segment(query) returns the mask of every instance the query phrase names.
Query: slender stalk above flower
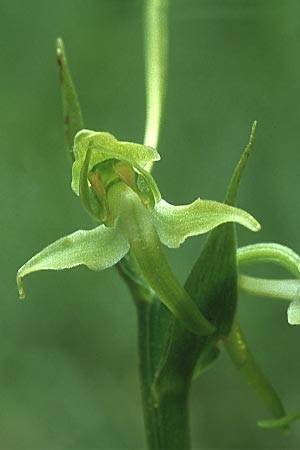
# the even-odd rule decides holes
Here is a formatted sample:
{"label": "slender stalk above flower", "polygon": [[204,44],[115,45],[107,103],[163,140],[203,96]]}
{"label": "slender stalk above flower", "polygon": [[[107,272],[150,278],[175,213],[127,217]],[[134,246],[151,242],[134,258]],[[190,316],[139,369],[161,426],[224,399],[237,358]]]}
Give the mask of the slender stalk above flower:
{"label": "slender stalk above flower", "polygon": [[[168,53],[168,18],[169,0],[146,0],[145,5],[145,29],[144,33],[145,39],[145,63],[146,85],[146,124],[145,129],[144,144],[157,148],[159,138],[162,114],[166,94]],[[153,162],[149,162],[147,168],[150,172]]]}

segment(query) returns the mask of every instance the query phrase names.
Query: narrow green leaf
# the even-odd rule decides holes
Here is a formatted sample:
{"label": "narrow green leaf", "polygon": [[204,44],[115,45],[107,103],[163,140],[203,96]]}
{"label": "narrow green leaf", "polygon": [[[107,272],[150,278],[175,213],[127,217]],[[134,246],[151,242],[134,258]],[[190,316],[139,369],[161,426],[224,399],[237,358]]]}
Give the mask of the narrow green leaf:
{"label": "narrow green leaf", "polygon": [[[228,223],[212,231],[206,241],[201,254],[192,271],[188,281],[189,287],[199,299],[199,307],[204,313],[217,327],[217,335],[222,336],[229,335],[236,309],[237,297],[237,274],[236,251],[237,248],[235,226],[233,223]],[[253,145],[253,139],[256,123],[253,124],[249,142],[233,174],[225,200],[225,204],[236,205],[240,180]],[[255,229],[256,220],[253,224],[253,229]]]}
{"label": "narrow green leaf", "polygon": [[[199,258],[195,264],[187,282],[187,289],[194,299],[196,299],[201,310],[204,314],[217,328],[215,335],[215,346],[219,339],[229,335],[231,330],[235,315],[238,295],[237,288],[237,266],[236,255],[237,247],[235,223],[229,223],[213,230],[208,237]],[[232,206],[236,206],[240,181],[253,146],[256,122],[254,122],[251,132],[249,142],[234,172],[225,198],[225,203]],[[201,344],[200,360],[197,364],[197,371],[201,373],[201,356],[204,351],[204,356],[203,358],[206,365],[212,363],[217,357],[220,352],[210,350],[213,346],[212,339],[206,341],[208,346]]]}
{"label": "narrow green leaf", "polygon": [[62,98],[65,138],[67,152],[72,162],[74,161],[73,148],[74,140],[76,133],[84,127],[82,114],[76,91],[71,75],[68,64],[63,42],[61,38],[57,38],[57,58],[60,77]]}
{"label": "narrow green leaf", "polygon": [[199,199],[195,201],[188,205],[174,206],[167,203],[166,201],[162,200],[156,205],[153,214],[159,235],[162,242],[169,247],[177,247],[189,237],[205,233],[217,227],[222,224],[229,222],[236,222],[248,228],[253,231],[260,231],[260,224],[249,214],[242,210],[219,202]]}
{"label": "narrow green leaf", "polygon": [[218,346],[216,344],[216,340],[214,336],[212,339],[211,337],[210,343],[207,343],[201,352],[194,369],[193,374],[193,379],[195,379],[199,376],[203,374],[206,370],[208,370],[220,354],[220,350]]}
{"label": "narrow green leaf", "polygon": [[232,224],[227,224],[217,229],[212,231],[206,241],[200,256],[194,266],[187,284],[189,293],[192,290],[197,293],[198,306],[203,313],[217,328],[216,337],[222,337],[229,334],[235,312],[237,300],[237,287],[236,285],[237,273],[235,253],[231,250],[235,248],[235,236]]}
{"label": "narrow green leaf", "polygon": [[254,121],[251,129],[249,141],[237,166],[232,177],[228,190],[227,190],[225,202],[230,205],[234,206],[237,204],[239,187],[240,181],[245,168],[249,157],[252,151],[257,123],[257,121]]}
{"label": "narrow green leaf", "polygon": [[[236,319],[233,323],[231,332],[224,342],[227,350],[234,363],[245,380],[253,389],[275,418],[279,418],[285,415],[283,406],[278,396],[270,382],[263,373],[253,357]],[[256,122],[254,122],[249,143],[239,164],[227,193],[227,201],[235,202],[237,198],[236,193],[236,189],[234,189],[234,185],[238,185],[240,177],[240,173],[243,169],[248,158],[253,144]],[[237,249],[235,245],[235,253],[237,256]]]}
{"label": "narrow green leaf", "polygon": [[[204,247],[187,280],[185,286],[186,290],[196,303],[203,314],[216,326],[217,330],[213,336],[199,338],[189,333],[181,327],[179,322],[175,321],[173,331],[165,348],[165,353],[162,358],[163,362],[157,374],[157,383],[168,383],[174,378],[183,379],[188,382],[195,369],[195,375],[202,372],[212,364],[219,354],[217,346],[219,339],[230,333],[235,311],[237,299],[237,272],[235,227],[233,223],[225,223],[211,232],[206,241]],[[241,177],[254,139],[252,138],[236,168],[230,184],[226,201],[235,203]]]}
{"label": "narrow green leaf", "polygon": [[17,282],[19,290],[20,298],[25,298],[25,293],[23,283],[24,276],[37,271],[46,270],[57,270],[68,269],[80,265],[84,265],[93,270],[103,270],[117,263],[129,250],[129,245],[127,241],[117,229],[113,228],[108,228],[103,225],[91,230],[80,230],[62,238],[51,244],[33,257],[19,269],[17,276]]}

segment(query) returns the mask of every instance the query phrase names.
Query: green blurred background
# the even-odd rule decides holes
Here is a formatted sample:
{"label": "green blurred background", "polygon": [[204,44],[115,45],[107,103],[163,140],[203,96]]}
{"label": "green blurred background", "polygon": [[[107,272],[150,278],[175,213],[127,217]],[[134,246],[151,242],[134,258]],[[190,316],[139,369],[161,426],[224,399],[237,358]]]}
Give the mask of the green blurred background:
{"label": "green blurred background", "polygon": [[[143,1],[123,0],[12,1],[0,0],[1,82],[1,215],[0,424],[0,448],[7,450],[32,449],[145,449],[137,366],[135,309],[125,286],[114,269],[96,274],[82,268],[57,273],[49,272],[31,276],[27,281],[27,299],[23,303],[18,300],[15,278],[17,268],[48,243],[79,228],[90,228],[90,221],[70,188],[70,168],[65,154],[60,95],[55,53],[55,38],[63,37],[88,128],[111,132],[123,140],[142,142],[145,113],[142,11]],[[240,205],[255,215],[263,225],[260,235],[239,229],[239,241],[242,245],[262,241],[276,241],[300,251],[299,225],[300,163],[300,5],[298,1],[252,0],[171,0],[169,82],[160,149],[162,159],[155,169],[155,175],[164,197],[174,204],[189,202],[198,197],[222,200],[233,169],[246,143],[253,119],[258,120],[255,148],[241,186]],[[282,436],[279,431],[265,431],[256,427],[256,420],[269,417],[264,408],[239,377],[225,353],[216,365],[193,385],[191,396],[193,448],[209,449],[300,449],[300,424],[295,424],[289,437]],[[286,319],[286,304],[274,301],[241,297],[239,316],[256,357],[282,397],[289,413],[300,407],[299,383],[300,371],[300,328],[288,326]],[[192,238],[178,252],[168,251],[174,269],[183,282],[200,250],[203,238]],[[276,270],[261,268],[256,273],[266,276],[284,275]]]}

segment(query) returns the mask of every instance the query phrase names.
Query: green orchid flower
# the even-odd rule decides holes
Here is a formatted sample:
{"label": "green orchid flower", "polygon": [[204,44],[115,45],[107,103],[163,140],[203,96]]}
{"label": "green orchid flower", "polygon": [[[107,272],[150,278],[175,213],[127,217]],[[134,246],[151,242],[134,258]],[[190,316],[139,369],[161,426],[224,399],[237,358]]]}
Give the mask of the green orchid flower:
{"label": "green orchid flower", "polygon": [[32,258],[18,270],[17,281],[21,298],[25,297],[23,277],[33,272],[44,270],[59,270],[84,265],[93,270],[103,270],[116,264],[129,252],[132,259],[150,287],[181,323],[192,332],[201,335],[211,334],[215,329],[202,314],[192,299],[178,282],[167,261],[162,244],[172,248],[179,247],[188,237],[205,233],[226,222],[236,222],[253,231],[259,231],[260,224],[249,214],[243,210],[213,201],[199,199],[188,205],[174,206],[163,200],[151,174],[145,170],[146,165],[159,160],[160,156],[154,148],[138,144],[119,141],[110,133],[81,130],[76,134],[73,151],[75,158],[72,171],[72,189],[80,198],[84,207],[100,225],[90,230],[79,230],[54,242]]}

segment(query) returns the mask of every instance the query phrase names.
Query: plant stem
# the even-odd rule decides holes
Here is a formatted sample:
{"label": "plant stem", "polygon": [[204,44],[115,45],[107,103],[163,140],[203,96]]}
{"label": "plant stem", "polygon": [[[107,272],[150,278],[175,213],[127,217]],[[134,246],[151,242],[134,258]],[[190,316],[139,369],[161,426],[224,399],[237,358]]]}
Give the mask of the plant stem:
{"label": "plant stem", "polygon": [[[154,331],[152,326],[157,317],[158,308],[163,307],[157,298],[152,301],[148,303],[142,302],[137,309],[138,313],[138,317],[140,369],[140,376],[147,444],[149,450],[154,450],[179,449],[186,450],[190,449],[189,426],[188,401],[189,384],[178,377],[175,372],[161,377],[156,381],[155,352],[159,353],[159,348],[161,344],[157,338],[153,341],[152,337]],[[171,327],[172,329],[173,319],[171,319]]]}
{"label": "plant stem", "polygon": [[[168,371],[160,372],[161,376],[157,380],[157,374],[161,365],[166,346],[174,325],[174,319],[169,312],[153,292],[145,292],[145,287],[136,279],[127,276],[125,279],[137,303],[140,370],[140,378],[147,446],[151,450],[181,449],[186,450],[190,448],[188,417],[188,400],[189,382],[183,382],[184,378]],[[146,96],[147,108],[144,144],[157,147],[159,139],[162,113],[166,90],[167,73],[168,33],[168,12],[169,0],[145,0],[145,16]],[[145,167],[151,172],[152,162]]]}
{"label": "plant stem", "polygon": [[151,387],[153,378],[153,369],[150,354],[150,341],[149,318],[154,305],[152,303],[145,302],[141,302],[137,308],[138,318],[138,333],[139,355],[139,360],[140,380],[143,408],[146,437],[148,448],[155,450],[160,448],[160,442],[157,411],[156,404]]}
{"label": "plant stem", "polygon": [[206,338],[200,338],[195,335],[187,332],[174,318],[167,308],[150,288],[139,269],[134,263],[130,254],[118,264],[119,272],[129,288],[136,304],[138,324],[138,341],[140,381],[147,446],[149,450],[157,450],[176,449],[189,450],[190,446],[188,415],[188,394],[194,366],[198,356],[197,345],[200,339],[202,343]]}
{"label": "plant stem", "polygon": [[157,423],[159,432],[160,442],[159,450],[164,450],[168,449],[171,450],[186,450],[190,449],[189,425],[188,402],[188,391],[184,385],[178,385],[175,389],[175,385],[162,394],[157,404],[157,414],[158,418]]}
{"label": "plant stem", "polygon": [[[164,101],[166,94],[168,51],[168,14],[169,0],[145,0],[145,59],[146,91],[146,101],[147,105],[146,120],[144,140],[144,144],[151,146],[156,148],[158,144],[163,107]],[[149,163],[147,168],[150,172],[153,163]]]}

